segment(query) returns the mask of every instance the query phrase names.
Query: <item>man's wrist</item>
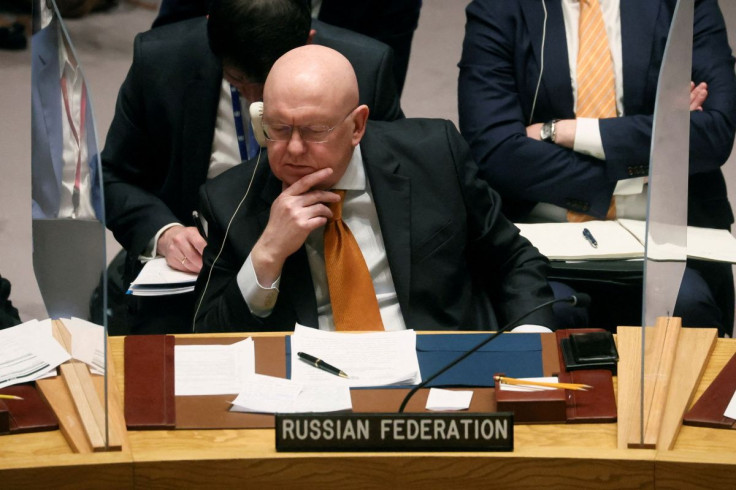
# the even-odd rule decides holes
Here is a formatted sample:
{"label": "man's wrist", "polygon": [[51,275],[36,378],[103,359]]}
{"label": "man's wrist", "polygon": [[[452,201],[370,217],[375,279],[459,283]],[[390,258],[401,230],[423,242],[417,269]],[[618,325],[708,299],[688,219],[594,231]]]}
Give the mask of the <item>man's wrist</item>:
{"label": "man's wrist", "polygon": [[564,120],[557,120],[555,127],[555,144],[564,148],[573,149],[575,144],[577,121],[576,119],[566,119]]}
{"label": "man's wrist", "polygon": [[553,120],[543,123],[540,129],[540,140],[545,142],[556,143],[557,135],[557,123],[560,119],[553,119]]}

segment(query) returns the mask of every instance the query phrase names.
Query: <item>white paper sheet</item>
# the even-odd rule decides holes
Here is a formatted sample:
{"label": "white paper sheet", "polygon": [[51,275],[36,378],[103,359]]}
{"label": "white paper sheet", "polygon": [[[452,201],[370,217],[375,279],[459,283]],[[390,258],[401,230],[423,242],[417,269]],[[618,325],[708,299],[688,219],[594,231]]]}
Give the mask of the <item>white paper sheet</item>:
{"label": "white paper sheet", "polygon": [[246,380],[246,385],[244,389],[233,402],[231,411],[242,412],[273,413],[295,413],[330,412],[353,409],[348,386],[332,384],[322,385],[306,385],[295,381],[256,374]]}
{"label": "white paper sheet", "polygon": [[[412,330],[384,332],[350,333],[329,332],[297,325],[291,339],[291,379],[308,384],[317,383],[337,383],[355,387],[417,384],[422,382],[416,350],[416,333]],[[297,352],[303,352],[321,359],[348,374],[351,378],[345,379],[326,372],[298,358]]]}
{"label": "white paper sheet", "polygon": [[251,337],[231,345],[175,345],[175,392],[176,396],[203,395],[236,394],[242,390],[248,377],[255,375],[255,360],[254,345]]}
{"label": "white paper sheet", "polygon": [[188,272],[179,271],[172,268],[166,263],[166,259],[162,257],[158,257],[145,263],[140,273],[131,284],[128,292],[134,295],[145,296],[156,296],[185,293],[193,290],[197,278],[197,274]]}
{"label": "white paper sheet", "polygon": [[473,394],[473,391],[457,391],[435,388],[431,388],[428,397],[426,405],[426,409],[432,411],[466,410],[469,409]]}
{"label": "white paper sheet", "polygon": [[11,328],[0,330],[0,388],[34,380],[44,377],[62,363],[70,359],[70,356],[54,338],[51,333],[51,321],[41,322],[33,320]]}
{"label": "white paper sheet", "polygon": [[[686,252],[688,257],[698,259],[736,263],[736,240],[728,230],[704,228],[699,227],[687,226],[687,247]],[[619,223],[637,237],[638,240],[644,243],[646,230],[646,225],[644,221],[620,219]],[[661,244],[656,247],[665,247],[669,244]],[[654,258],[658,260],[659,256]]]}
{"label": "white paper sheet", "polygon": [[62,319],[61,321],[70,333],[72,337],[72,357],[88,365],[93,374],[103,375],[105,370],[104,351],[104,344],[105,340],[104,331],[104,327],[73,316],[71,319]]}
{"label": "white paper sheet", "polygon": [[[526,392],[541,391],[554,390],[559,388],[550,387],[526,385],[514,385],[505,383],[501,383],[502,385],[502,389],[506,391]],[[539,377],[521,378],[517,378],[521,381],[525,381],[524,380],[540,382],[553,383],[558,383],[558,377],[553,376],[551,377]]]}
{"label": "white paper sheet", "polygon": [[[531,241],[534,246],[538,248],[540,252],[552,260],[622,259],[629,258],[642,258],[644,254],[644,247],[635,236],[616,221],[591,221],[583,223],[552,223],[516,224],[522,235]],[[584,237],[583,230],[587,228],[598,243],[597,249]]]}
{"label": "white paper sheet", "polygon": [[735,392],[730,401],[724,413],[724,417],[725,416],[732,419],[736,419],[736,392]]}

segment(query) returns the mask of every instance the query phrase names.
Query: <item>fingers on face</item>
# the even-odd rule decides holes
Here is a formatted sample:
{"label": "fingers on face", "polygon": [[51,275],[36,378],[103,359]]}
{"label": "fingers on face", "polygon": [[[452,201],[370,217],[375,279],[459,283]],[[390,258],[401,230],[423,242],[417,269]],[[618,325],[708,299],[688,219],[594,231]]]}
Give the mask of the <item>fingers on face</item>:
{"label": "fingers on face", "polygon": [[302,177],[287,188],[284,192],[290,195],[300,195],[309,191],[328,178],[332,173],[332,168],[324,168]]}

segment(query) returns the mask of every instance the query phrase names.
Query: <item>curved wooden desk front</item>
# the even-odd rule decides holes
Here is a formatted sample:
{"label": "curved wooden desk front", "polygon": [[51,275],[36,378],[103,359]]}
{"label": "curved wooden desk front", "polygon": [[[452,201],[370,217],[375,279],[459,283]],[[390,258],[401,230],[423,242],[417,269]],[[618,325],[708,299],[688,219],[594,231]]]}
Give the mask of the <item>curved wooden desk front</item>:
{"label": "curved wooden desk front", "polygon": [[[0,437],[0,488],[215,488],[234,487],[263,488],[404,488],[408,487],[441,488],[507,488],[512,487],[571,488],[726,488],[736,486],[736,431],[683,427],[673,451],[639,450],[620,450],[616,448],[616,424],[582,424],[578,425],[520,425],[515,427],[515,451],[511,453],[277,453],[274,448],[274,430],[207,430],[129,431],[129,445],[122,452],[85,455],[72,454],[59,431]],[[736,350],[736,340],[721,340],[715,348],[696,396],[700,395]],[[112,337],[110,342],[120,388],[124,390],[123,369],[123,338]]]}

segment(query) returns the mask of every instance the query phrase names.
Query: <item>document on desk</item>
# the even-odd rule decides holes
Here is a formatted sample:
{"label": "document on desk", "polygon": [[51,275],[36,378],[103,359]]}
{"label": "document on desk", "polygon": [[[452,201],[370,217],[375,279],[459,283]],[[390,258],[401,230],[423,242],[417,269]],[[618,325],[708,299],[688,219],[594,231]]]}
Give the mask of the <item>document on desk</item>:
{"label": "document on desk", "polygon": [[[646,233],[646,222],[641,220],[619,219],[614,221],[591,221],[583,223],[517,223],[516,225],[524,236],[546,256],[551,260],[585,260],[643,258]],[[731,263],[736,264],[736,238],[727,230],[704,228],[688,226],[687,231],[687,249],[668,243],[652,243],[648,255],[655,260],[674,260],[683,257]],[[586,229],[595,240],[596,246],[582,233]]]}
{"label": "document on desk", "polygon": [[[643,258],[644,254],[644,245],[634,235],[616,221],[591,221],[583,223],[538,223],[532,224],[516,223],[522,234],[543,254],[551,260],[581,260]],[[596,246],[582,233],[587,229],[595,241]]]}
{"label": "document on desk", "polygon": [[[697,259],[724,262],[736,263],[736,238],[727,230],[687,226],[687,257]],[[623,219],[618,220],[618,222],[625,228],[638,238],[644,244],[646,233],[645,221]]]}
{"label": "document on desk", "polygon": [[128,293],[133,295],[142,296],[157,296],[186,293],[194,290],[194,286],[197,278],[197,274],[188,272],[179,271],[172,268],[166,263],[166,258],[159,257],[148,261],[144,264],[143,268],[139,274],[131,284]]}
{"label": "document on desk", "polygon": [[[412,330],[389,332],[369,332],[357,333],[329,332],[297,325],[291,339],[291,379],[307,384],[316,383],[329,383],[342,384],[352,387],[360,387],[396,385],[413,385],[422,382],[416,350],[416,332]],[[346,373],[350,377],[346,379],[317,368],[313,365],[298,358],[297,352],[303,352],[316,357]]]}
{"label": "document on desk", "polygon": [[57,366],[70,359],[70,356],[51,334],[51,321],[42,322],[33,320],[0,331],[0,388],[34,380],[42,378],[54,371]]}
{"label": "document on desk", "polygon": [[247,379],[255,374],[255,350],[252,338],[248,338],[242,341],[229,345],[175,345],[175,396],[238,394],[244,388]]}
{"label": "document on desk", "polygon": [[[558,389],[553,387],[537,386],[518,384],[511,384],[503,383],[503,390],[507,391],[524,392],[547,391]],[[558,383],[559,381],[558,376],[551,376],[549,377],[541,377],[519,378],[518,381],[528,381],[550,383]]]}
{"label": "document on desk", "polygon": [[104,344],[105,340],[104,327],[78,318],[73,317],[70,319],[62,319],[61,321],[70,333],[72,340],[72,357],[88,365],[92,374],[104,375],[105,370],[104,351],[105,347]]}
{"label": "document on desk", "polygon": [[736,392],[735,392],[732,397],[724,413],[724,416],[736,420]]}
{"label": "document on desk", "polygon": [[286,379],[256,374],[247,380],[245,388],[232,403],[231,411],[240,412],[273,413],[302,413],[333,412],[353,409],[348,385],[336,384],[306,384]]}
{"label": "document on desk", "polygon": [[456,391],[437,388],[431,388],[429,392],[425,408],[431,411],[436,411],[465,410],[469,409],[473,394],[473,391]]}

